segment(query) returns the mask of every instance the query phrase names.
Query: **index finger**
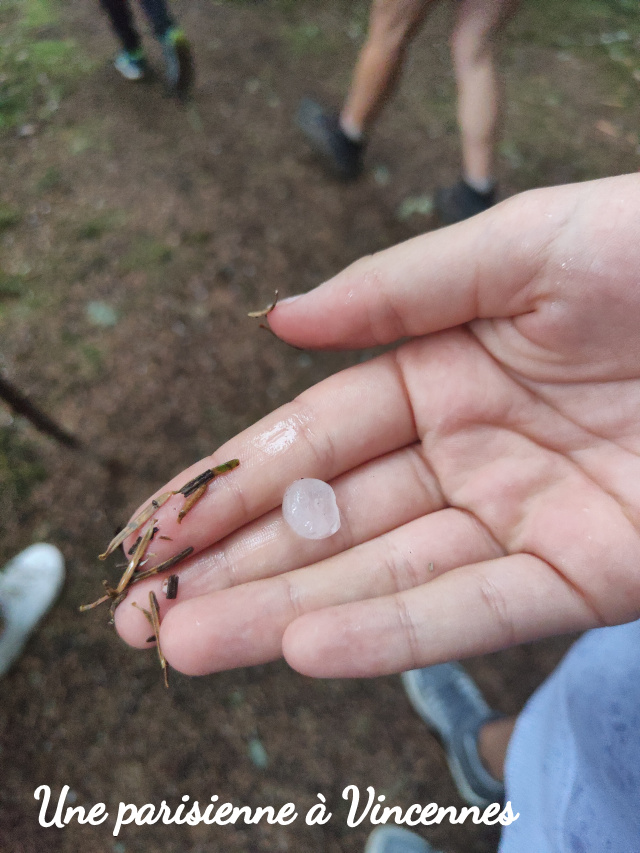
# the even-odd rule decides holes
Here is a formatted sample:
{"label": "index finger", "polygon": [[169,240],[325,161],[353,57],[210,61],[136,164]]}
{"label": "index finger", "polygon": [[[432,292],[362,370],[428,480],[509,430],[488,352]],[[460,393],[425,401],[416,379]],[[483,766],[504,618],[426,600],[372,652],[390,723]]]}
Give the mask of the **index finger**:
{"label": "index finger", "polygon": [[533,312],[548,299],[551,290],[572,277],[574,256],[578,255],[585,271],[595,262],[591,249],[606,242],[601,234],[609,230],[612,240],[618,239],[621,210],[624,222],[636,222],[640,209],[640,176],[620,176],[585,183],[530,191],[512,198],[483,213],[452,226],[429,233],[360,260],[309,293],[280,302],[268,317],[275,334],[294,345],[313,348],[355,348],[389,343],[404,337],[414,337],[448,329],[479,319],[509,318]]}
{"label": "index finger", "polygon": [[[179,524],[178,515],[185,498],[178,494],[157,510],[149,524],[155,522],[160,534],[153,541],[154,556],[148,565],[156,565],[187,547],[192,547],[196,553],[280,504],[285,488],[301,476],[329,480],[365,462],[414,442],[417,437],[412,412],[393,353],[387,353],[377,359],[342,371],[306,391],[295,400],[272,413],[231,440],[213,454],[175,477],[155,494],[178,489],[206,469],[236,458],[240,461],[239,467],[213,481],[202,498]],[[134,533],[124,545],[130,547]]]}

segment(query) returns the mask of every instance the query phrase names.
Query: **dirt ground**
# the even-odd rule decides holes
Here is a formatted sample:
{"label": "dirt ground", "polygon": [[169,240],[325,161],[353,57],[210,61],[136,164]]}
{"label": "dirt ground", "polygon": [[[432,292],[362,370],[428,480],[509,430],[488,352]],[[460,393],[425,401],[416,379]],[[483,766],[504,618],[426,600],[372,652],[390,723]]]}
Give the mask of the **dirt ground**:
{"label": "dirt ground", "polygon": [[[32,15],[26,37],[34,43],[74,41],[74,66],[37,72],[19,118],[0,127],[0,368],[5,376],[98,452],[124,460],[127,473],[114,480],[97,463],[57,445],[0,405],[0,557],[3,561],[33,541],[52,541],[65,553],[68,577],[63,595],[0,690],[0,851],[224,853],[359,853],[371,826],[346,827],[345,785],[372,786],[392,804],[461,805],[439,747],[411,710],[396,677],[364,681],[312,681],[277,663],[194,680],[171,673],[171,690],[164,691],[154,653],[133,652],[114,635],[101,612],[79,615],[78,605],[94,598],[104,571],[95,556],[133,509],[167,479],[306,387],[361,358],[361,354],[307,354],[286,348],[246,318],[246,311],[268,304],[276,288],[286,295],[310,288],[362,255],[435,227],[429,216],[408,212],[427,205],[434,186],[456,179],[458,162],[452,80],[447,48],[450,8],[438,8],[411,50],[403,83],[370,144],[366,177],[346,187],[327,179],[305,147],[291,121],[301,95],[316,94],[337,106],[363,34],[366,2],[182,2],[175,7],[196,51],[198,79],[193,102],[184,109],[165,96],[160,78],[135,86],[118,78],[109,63],[115,44],[96,3],[71,0],[40,24],[32,3],[18,1],[0,22],[0,38],[14,38],[16,22]],[[550,3],[530,4],[509,30],[504,51],[508,107],[499,163],[500,190],[506,196],[526,188],[638,170],[638,31],[623,32],[625,3],[583,4],[572,0],[561,17]],[[40,828],[33,792],[44,783],[55,796],[68,784],[73,806],[104,802],[113,817],[119,802],[179,804],[182,794],[206,802],[215,794],[238,805],[296,804],[303,815],[323,792],[334,817],[323,827],[307,827],[300,818],[290,826],[130,826],[114,839],[111,820],[100,827]],[[502,652],[468,663],[491,702],[505,712],[516,712],[557,661],[568,643],[564,638]],[[430,826],[424,836],[449,853],[495,851],[497,832],[470,824]],[[0,77],[0,93],[37,56],[28,49]]]}

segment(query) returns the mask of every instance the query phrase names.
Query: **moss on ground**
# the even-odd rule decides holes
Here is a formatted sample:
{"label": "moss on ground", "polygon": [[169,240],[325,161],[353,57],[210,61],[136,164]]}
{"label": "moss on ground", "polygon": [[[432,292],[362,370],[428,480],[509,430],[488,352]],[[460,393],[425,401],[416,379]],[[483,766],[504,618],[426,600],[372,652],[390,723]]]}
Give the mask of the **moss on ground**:
{"label": "moss on ground", "polygon": [[0,132],[24,123],[45,120],[58,109],[61,99],[74,81],[89,71],[92,65],[73,39],[60,37],[57,31],[59,3],[54,0],[4,0],[0,7]]}
{"label": "moss on ground", "polygon": [[2,519],[8,514],[9,508],[13,513],[27,500],[33,488],[46,479],[46,471],[40,459],[40,455],[36,446],[27,436],[20,420],[16,419],[5,425],[0,425],[0,532],[2,528]]}

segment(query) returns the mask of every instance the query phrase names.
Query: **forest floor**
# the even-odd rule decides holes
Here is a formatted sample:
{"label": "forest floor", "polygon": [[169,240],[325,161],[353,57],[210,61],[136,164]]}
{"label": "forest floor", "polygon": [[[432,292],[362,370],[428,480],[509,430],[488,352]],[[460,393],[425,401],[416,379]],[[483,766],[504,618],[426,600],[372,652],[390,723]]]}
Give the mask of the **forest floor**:
{"label": "forest floor", "polygon": [[[245,313],[269,303],[276,288],[285,296],[311,288],[356,259],[436,226],[429,213],[433,188],[456,179],[459,167],[454,86],[447,45],[451,8],[439,6],[414,42],[399,92],[382,117],[367,154],[367,174],[347,187],[324,176],[291,120],[301,97],[308,93],[339,105],[365,28],[368,3],[343,0],[271,2],[182,1],[174,7],[194,46],[198,77],[192,102],[184,108],[165,95],[159,74],[148,83],[130,84],[117,76],[110,62],[116,45],[96,1],[7,0],[0,13],[0,369],[11,382],[99,453],[126,461],[126,474],[114,480],[96,462],[58,444],[0,405],[0,564],[33,541],[51,541],[63,550],[69,575],[62,597],[0,689],[0,849],[16,852],[224,853],[360,853],[370,826],[347,827],[344,786],[373,787],[393,804],[461,805],[440,749],[408,705],[397,677],[362,681],[312,681],[277,663],[193,680],[172,672],[169,692],[162,687],[155,655],[127,649],[96,612],[80,615],[77,605],[93,599],[103,571],[95,556],[136,506],[172,476],[306,387],[361,359],[362,355],[295,352],[256,328]],[[640,165],[640,26],[635,2],[544,1],[525,5],[503,39],[507,113],[498,166],[501,196],[540,186],[635,171]],[[325,826],[307,827],[301,818],[289,826],[130,826],[114,839],[110,825],[40,828],[34,790],[44,783],[57,793],[68,784],[74,806],[104,802],[112,815],[119,802],[179,804],[182,794],[207,802],[212,795],[247,806],[295,802],[302,815],[323,792],[334,817]],[[490,702],[505,712],[516,712],[566,649],[567,638],[512,649],[468,662]],[[490,853],[496,848],[496,830],[470,823],[424,828],[425,837],[448,853]]]}

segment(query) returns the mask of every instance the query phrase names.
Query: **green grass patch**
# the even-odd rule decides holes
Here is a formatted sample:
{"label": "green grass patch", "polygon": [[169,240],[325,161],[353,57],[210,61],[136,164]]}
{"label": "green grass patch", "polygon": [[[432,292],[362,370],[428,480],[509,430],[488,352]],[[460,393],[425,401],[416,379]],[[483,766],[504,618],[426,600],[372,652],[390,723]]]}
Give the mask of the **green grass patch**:
{"label": "green grass patch", "polygon": [[20,428],[20,421],[18,420],[7,426],[0,426],[0,507],[15,507],[28,498],[33,488],[46,478],[46,471],[38,455],[37,449],[25,436]]}
{"label": "green grass patch", "polygon": [[53,0],[3,0],[0,4],[0,130],[11,128],[18,124],[36,120],[43,121],[56,111],[62,98],[73,81],[86,74],[91,68],[90,60],[79,50],[75,40],[52,37],[58,18],[58,3]]}
{"label": "green grass patch", "polygon": [[[304,0],[271,0],[270,5],[284,12],[292,12],[297,10],[304,5]],[[224,5],[249,6],[257,6],[256,0],[216,0],[217,4]]]}
{"label": "green grass patch", "polygon": [[64,182],[62,172],[56,166],[49,166],[43,175],[36,183],[36,190],[40,193],[47,192],[62,187]]}
{"label": "green grass patch", "polygon": [[0,202],[0,232],[8,229],[18,224],[21,218],[20,212],[9,205]]}
{"label": "green grass patch", "polygon": [[24,297],[26,287],[24,279],[20,276],[16,275],[9,275],[0,270],[0,300],[13,299]]}
{"label": "green grass patch", "polygon": [[19,4],[23,7],[22,24],[28,29],[35,29],[50,26],[56,23],[57,17],[54,10],[53,5],[49,0],[28,0]]}
{"label": "green grass patch", "polygon": [[330,46],[329,41],[320,27],[316,24],[312,22],[304,22],[296,24],[292,24],[284,26],[282,32],[290,51],[297,56],[301,56],[312,53],[316,54],[320,54],[328,50]]}
{"label": "green grass patch", "polygon": [[182,243],[187,246],[198,247],[204,246],[210,242],[214,235],[210,230],[197,230],[193,231],[184,231],[181,237]]}
{"label": "green grass patch", "polygon": [[97,240],[105,234],[121,227],[126,224],[126,214],[122,211],[106,211],[86,220],[78,229],[77,233],[78,239],[85,240]]}
{"label": "green grass patch", "polygon": [[121,260],[120,265],[123,273],[142,270],[154,270],[170,261],[173,253],[171,248],[165,244],[147,235],[142,235],[135,240],[127,253]]}
{"label": "green grass patch", "polygon": [[640,68],[640,14],[637,0],[552,0],[539,0],[535,3],[522,4],[511,30],[511,36],[516,43],[526,42],[561,49],[566,49],[588,57],[599,56],[603,59],[632,73]]}

